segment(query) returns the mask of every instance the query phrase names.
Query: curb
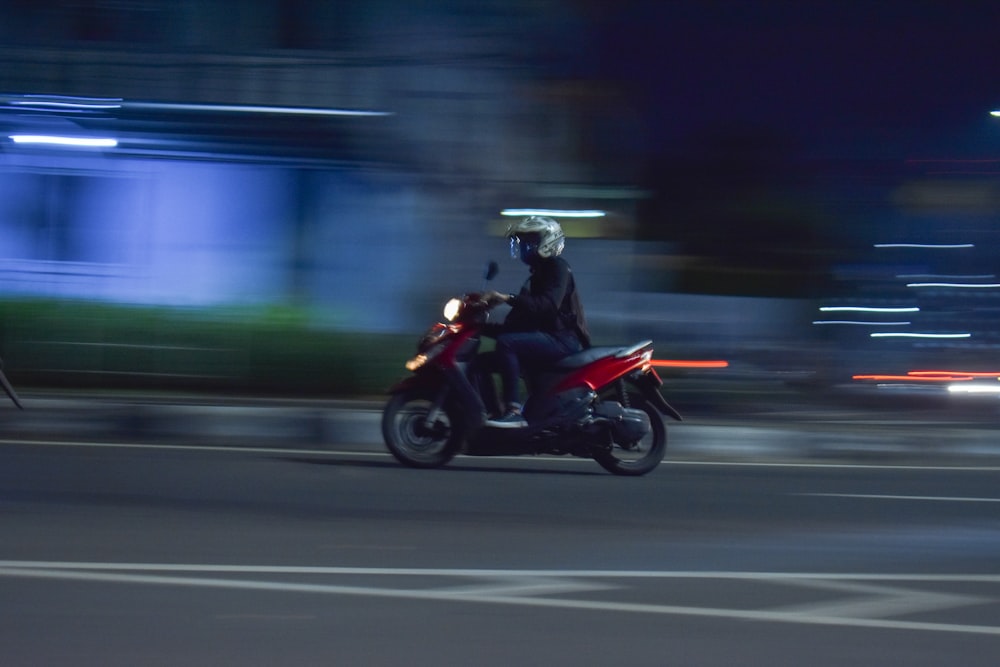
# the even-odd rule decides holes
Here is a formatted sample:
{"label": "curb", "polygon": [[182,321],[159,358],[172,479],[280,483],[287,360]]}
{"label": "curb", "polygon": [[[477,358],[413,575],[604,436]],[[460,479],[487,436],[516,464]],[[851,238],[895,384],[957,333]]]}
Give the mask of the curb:
{"label": "curb", "polygon": [[[226,397],[184,396],[110,396],[86,398],[76,396],[22,395],[26,410],[0,409],[0,439],[139,442],[224,446],[310,447],[349,451],[384,451],[380,426],[382,403],[376,400],[330,400],[234,399]],[[1000,464],[1000,438],[990,422],[919,421],[901,414],[863,414],[827,410],[779,414],[731,416],[681,422],[669,422],[668,459],[858,463]]]}

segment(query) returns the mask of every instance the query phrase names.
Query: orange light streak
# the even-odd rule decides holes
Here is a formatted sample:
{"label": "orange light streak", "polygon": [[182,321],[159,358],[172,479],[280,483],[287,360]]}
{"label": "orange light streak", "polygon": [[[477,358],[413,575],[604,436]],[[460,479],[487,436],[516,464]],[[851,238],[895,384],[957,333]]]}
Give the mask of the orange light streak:
{"label": "orange light streak", "polygon": [[909,371],[908,375],[915,376],[923,376],[927,377],[934,376],[950,376],[954,375],[975,377],[979,378],[986,377],[1000,379],[1000,372],[978,372],[956,371]]}
{"label": "orange light streak", "polygon": [[889,381],[931,382],[944,382],[969,381],[975,378],[970,375],[941,375],[931,376],[909,375],[854,375],[851,379],[858,380]]}
{"label": "orange light streak", "polygon": [[968,381],[979,378],[994,378],[1000,381],[1000,372],[973,372],[941,370],[916,370],[909,372],[905,375],[877,374],[851,376],[855,380],[891,381],[930,382],[957,382]]}
{"label": "orange light streak", "polygon": [[729,362],[724,360],[654,360],[650,363],[656,367],[685,368],[725,368],[729,366]]}

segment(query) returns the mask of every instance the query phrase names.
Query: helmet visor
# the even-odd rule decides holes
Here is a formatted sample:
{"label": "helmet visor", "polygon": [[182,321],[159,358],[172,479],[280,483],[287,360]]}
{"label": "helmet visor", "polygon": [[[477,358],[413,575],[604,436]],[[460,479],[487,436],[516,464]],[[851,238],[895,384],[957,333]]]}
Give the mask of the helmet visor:
{"label": "helmet visor", "polygon": [[524,262],[528,262],[537,252],[540,240],[539,235],[529,233],[527,234],[517,234],[510,236],[510,254],[512,259],[519,259]]}

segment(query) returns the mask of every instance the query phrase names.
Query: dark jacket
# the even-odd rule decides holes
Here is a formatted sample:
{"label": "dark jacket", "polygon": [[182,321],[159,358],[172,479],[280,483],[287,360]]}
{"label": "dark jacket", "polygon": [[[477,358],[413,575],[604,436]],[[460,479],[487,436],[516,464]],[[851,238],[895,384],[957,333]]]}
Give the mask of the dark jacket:
{"label": "dark jacket", "polygon": [[502,328],[507,331],[541,331],[553,333],[572,331],[576,333],[584,348],[590,347],[590,336],[583,308],[575,284],[575,280],[568,262],[560,257],[538,259],[531,267],[531,274],[517,295],[510,301],[511,309]]}

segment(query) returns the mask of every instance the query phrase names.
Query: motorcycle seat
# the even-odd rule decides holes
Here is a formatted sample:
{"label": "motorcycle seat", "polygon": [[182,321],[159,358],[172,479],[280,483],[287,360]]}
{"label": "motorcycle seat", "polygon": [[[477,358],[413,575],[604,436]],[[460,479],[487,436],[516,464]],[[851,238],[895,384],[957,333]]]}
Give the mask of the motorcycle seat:
{"label": "motorcycle seat", "polygon": [[621,347],[592,347],[580,352],[569,355],[551,365],[551,368],[565,370],[579,368],[599,359],[612,356],[627,348]]}
{"label": "motorcycle seat", "polygon": [[551,366],[553,369],[564,370],[576,369],[598,360],[612,356],[625,357],[639,352],[647,348],[651,350],[652,340],[645,340],[631,346],[619,347],[594,347],[565,357]]}

